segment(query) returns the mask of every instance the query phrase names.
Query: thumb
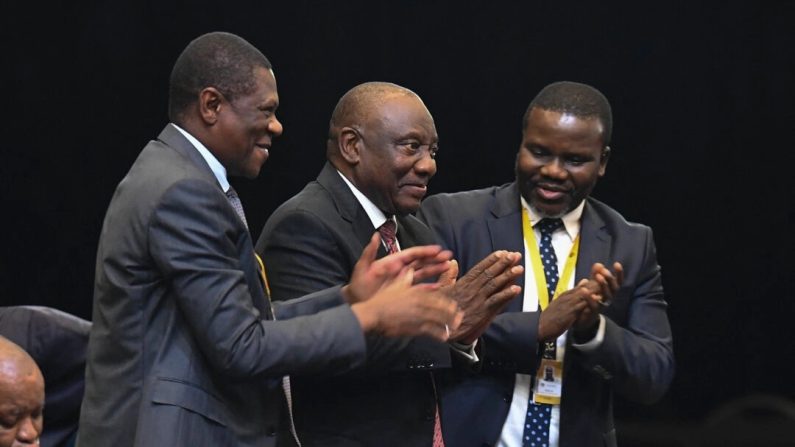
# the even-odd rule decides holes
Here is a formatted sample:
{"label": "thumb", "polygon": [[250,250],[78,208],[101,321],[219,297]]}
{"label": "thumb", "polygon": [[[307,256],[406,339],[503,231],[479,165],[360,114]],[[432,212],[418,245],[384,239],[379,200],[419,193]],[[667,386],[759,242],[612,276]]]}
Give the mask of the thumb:
{"label": "thumb", "polygon": [[370,242],[363,250],[357,263],[357,267],[363,268],[366,272],[369,268],[375,260],[379,246],[381,242],[380,236],[378,232],[377,232],[372,235]]}
{"label": "thumb", "polygon": [[456,260],[450,260],[448,270],[440,275],[438,282],[441,286],[450,286],[455,284],[458,275],[459,269],[458,264]]}

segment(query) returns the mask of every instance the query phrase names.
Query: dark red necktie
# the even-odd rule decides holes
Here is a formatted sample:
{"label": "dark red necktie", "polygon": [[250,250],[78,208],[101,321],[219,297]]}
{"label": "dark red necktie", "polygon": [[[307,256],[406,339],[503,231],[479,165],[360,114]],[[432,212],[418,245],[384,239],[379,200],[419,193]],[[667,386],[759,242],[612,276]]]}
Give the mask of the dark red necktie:
{"label": "dark red necktie", "polygon": [[[396,237],[396,223],[393,219],[389,218],[378,230],[388,253],[390,254],[397,253],[398,249]],[[433,447],[444,447],[444,443],[442,434],[438,403],[435,407],[435,417],[433,443]],[[431,375],[431,379],[433,382],[433,375]],[[434,385],[434,395],[435,394],[435,382]],[[436,400],[436,395],[433,396]]]}

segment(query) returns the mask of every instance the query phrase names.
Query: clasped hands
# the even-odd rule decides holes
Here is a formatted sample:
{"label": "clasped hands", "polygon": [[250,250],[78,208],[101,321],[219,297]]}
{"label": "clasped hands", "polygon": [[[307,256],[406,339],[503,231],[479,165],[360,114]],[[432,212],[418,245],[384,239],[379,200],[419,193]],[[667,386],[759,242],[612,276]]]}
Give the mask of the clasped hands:
{"label": "clasped hands", "polygon": [[[342,288],[343,296],[351,305],[365,332],[375,332],[390,336],[409,336],[426,335],[442,341],[452,340],[470,344],[479,337],[491,321],[522,290],[512,282],[524,272],[523,267],[517,265],[522,255],[505,251],[496,251],[480,262],[457,281],[458,263],[452,260],[452,253],[437,246],[422,246],[412,247],[376,260],[380,237],[375,233],[356,264],[349,284]],[[421,283],[422,280],[439,277],[437,283]]]}
{"label": "clasped hands", "polygon": [[593,264],[589,278],[584,278],[573,288],[565,292],[550,302],[547,308],[540,313],[538,328],[538,340],[541,342],[554,340],[564,332],[571,329],[575,341],[580,343],[588,341],[593,338],[598,327],[600,308],[609,305],[622,283],[624,278],[623,266],[616,261],[613,265],[613,272],[601,263]]}

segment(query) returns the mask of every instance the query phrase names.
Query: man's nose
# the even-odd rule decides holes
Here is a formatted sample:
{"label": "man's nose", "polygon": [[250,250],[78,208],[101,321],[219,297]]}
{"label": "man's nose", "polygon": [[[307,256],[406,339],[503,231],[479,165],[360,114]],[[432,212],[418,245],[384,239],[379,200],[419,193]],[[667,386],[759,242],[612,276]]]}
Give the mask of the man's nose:
{"label": "man's nose", "polygon": [[273,117],[273,119],[269,122],[268,126],[268,130],[270,131],[273,136],[279,136],[281,135],[283,131],[283,127],[279,120],[275,117]]}
{"label": "man's nose", "polygon": [[436,172],[437,168],[435,159],[431,155],[429,151],[423,151],[423,157],[415,163],[414,168],[416,172],[422,175],[426,175],[429,177],[433,176]]}
{"label": "man's nose", "polygon": [[17,441],[21,442],[25,444],[37,445],[41,426],[37,427],[37,423],[33,419],[32,417],[26,417],[21,423],[18,430],[16,435]]}
{"label": "man's nose", "polygon": [[568,172],[565,168],[561,159],[557,157],[553,157],[552,159],[541,168],[541,172],[544,176],[555,179],[563,180],[568,176]]}

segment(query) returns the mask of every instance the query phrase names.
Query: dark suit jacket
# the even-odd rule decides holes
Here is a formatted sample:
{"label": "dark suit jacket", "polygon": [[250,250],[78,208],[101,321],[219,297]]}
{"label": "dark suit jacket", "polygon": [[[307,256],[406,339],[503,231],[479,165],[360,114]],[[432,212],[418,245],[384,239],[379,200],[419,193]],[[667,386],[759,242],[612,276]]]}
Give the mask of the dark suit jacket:
{"label": "dark suit jacket", "polygon": [[[621,262],[625,270],[625,280],[610,306],[602,311],[606,321],[605,341],[595,351],[586,353],[571,347],[567,349],[564,364],[564,384],[561,408],[560,447],[615,445],[615,435],[612,413],[612,393],[616,392],[633,401],[651,402],[661,397],[672,379],[674,371],[671,334],[651,229],[642,225],[630,223],[605,204],[589,198],[586,203],[581,223],[580,250],[575,273],[577,281],[589,275],[591,265],[597,261],[609,265],[616,261]],[[510,406],[516,372],[534,374],[537,367],[537,312],[521,312],[522,300],[516,299],[490,326],[482,340],[494,356],[484,359],[481,374],[451,374],[444,383],[442,393],[442,420],[445,438],[452,447],[494,445],[498,439]],[[502,186],[453,194],[442,194],[430,197],[423,202],[420,215],[437,234],[447,248],[453,250],[463,273],[493,250],[502,249],[524,253],[519,193],[516,183]]]}
{"label": "dark suit jacket", "polygon": [[[394,340],[368,336],[367,365],[351,374],[334,378],[310,376],[293,378],[295,405],[295,420],[302,442],[309,446],[429,446],[432,442],[435,407],[435,391],[430,370],[451,365],[450,353],[447,344],[424,338]],[[362,251],[376,230],[365,211],[332,165],[327,163],[316,180],[272,213],[255,247],[264,259],[274,300],[290,299],[323,288],[347,282]],[[413,216],[398,217],[398,239],[402,248],[433,243],[430,231]],[[379,256],[385,255],[385,249],[381,246]]]}
{"label": "dark suit jacket", "polygon": [[[287,373],[346,369],[361,364],[365,356],[364,336],[349,306],[338,306],[342,301],[338,288],[275,309],[280,321],[273,322],[258,274],[249,232],[236,214],[200,153],[171,125],[146,146],[116,190],[105,217],[97,254],[93,319],[88,356],[85,399],[83,403],[78,444],[84,446],[271,446],[285,426],[280,420],[285,403],[280,378]],[[297,315],[324,310],[316,315],[283,321]]]}
{"label": "dark suit jacket", "polygon": [[42,447],[53,447],[70,445],[77,430],[81,403],[83,398],[86,351],[91,323],[87,321],[56,309],[38,306],[13,306],[0,308],[0,334],[20,346],[33,358],[41,370],[45,381],[45,394],[44,429],[40,439]]}

